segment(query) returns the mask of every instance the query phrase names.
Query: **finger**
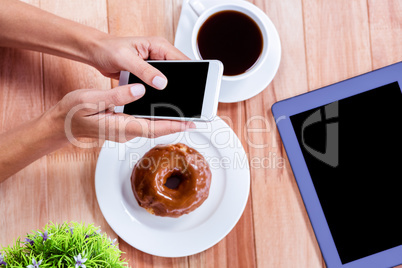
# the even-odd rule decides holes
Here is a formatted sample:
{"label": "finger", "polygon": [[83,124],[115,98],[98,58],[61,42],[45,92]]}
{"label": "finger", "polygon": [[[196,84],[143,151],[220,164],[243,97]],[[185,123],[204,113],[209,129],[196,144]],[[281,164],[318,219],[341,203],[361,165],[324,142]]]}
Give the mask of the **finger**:
{"label": "finger", "polygon": [[81,96],[84,102],[97,104],[97,112],[99,112],[107,110],[114,106],[121,106],[135,101],[142,97],[145,93],[145,89],[144,85],[140,84],[130,84],[128,85],[120,86],[112,89],[104,90],[95,90],[87,91],[84,96]]}
{"label": "finger", "polygon": [[147,84],[157,89],[164,89],[166,86],[168,81],[164,74],[163,74],[157,69],[139,57],[137,55],[134,60],[129,63],[127,71],[131,72]]}
{"label": "finger", "polygon": [[148,130],[146,133],[146,137],[153,138],[184,131],[189,129],[193,129],[197,127],[196,126],[193,122],[188,121],[188,122],[179,121],[165,120],[161,120],[153,121],[153,120],[149,122],[148,126]]}
{"label": "finger", "polygon": [[127,125],[125,132],[127,136],[139,136],[151,138],[154,138],[174,133],[184,131],[189,129],[196,128],[196,125],[192,122],[180,121],[164,120],[160,120],[156,121],[140,118],[136,118],[132,123]]}
{"label": "finger", "polygon": [[97,121],[104,125],[103,129],[105,135],[101,135],[106,139],[121,142],[125,142],[136,137],[142,137],[155,138],[161,136],[183,131],[196,127],[193,122],[185,122],[165,120],[157,121],[152,121],[147,119],[139,118],[125,114],[113,114],[109,112],[97,115],[93,115],[97,117]]}
{"label": "finger", "polygon": [[170,42],[163,38],[158,37],[154,37],[151,41],[151,45],[149,53],[150,53],[150,57],[151,59],[160,60],[190,60],[190,58],[188,57],[178,49],[171,44]]}
{"label": "finger", "polygon": [[178,49],[169,43],[168,43],[164,49],[165,53],[165,58],[163,59],[170,60],[190,60],[190,58],[188,57]]}

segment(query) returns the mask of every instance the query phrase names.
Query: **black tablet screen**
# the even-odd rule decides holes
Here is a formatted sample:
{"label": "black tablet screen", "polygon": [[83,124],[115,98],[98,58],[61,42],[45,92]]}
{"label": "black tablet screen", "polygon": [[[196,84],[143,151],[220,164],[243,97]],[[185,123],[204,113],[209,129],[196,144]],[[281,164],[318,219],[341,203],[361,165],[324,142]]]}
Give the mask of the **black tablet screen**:
{"label": "black tablet screen", "polygon": [[402,133],[401,129],[402,115],[402,94],[398,82],[390,84],[361,93],[290,117],[296,135],[330,230],[342,263],[347,263],[402,244],[402,223],[401,219],[402,191],[402,156]]}

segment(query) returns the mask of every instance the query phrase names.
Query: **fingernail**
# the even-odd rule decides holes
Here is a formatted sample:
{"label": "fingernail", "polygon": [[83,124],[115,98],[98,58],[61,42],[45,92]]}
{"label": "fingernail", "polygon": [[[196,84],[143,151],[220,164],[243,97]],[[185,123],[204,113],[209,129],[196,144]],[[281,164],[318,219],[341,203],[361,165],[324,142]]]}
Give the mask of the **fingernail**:
{"label": "fingernail", "polygon": [[158,89],[163,89],[165,88],[167,84],[167,80],[164,78],[160,76],[155,76],[153,80],[152,79],[152,84]]}
{"label": "fingernail", "polygon": [[188,128],[193,129],[197,128],[196,127],[195,123],[191,122],[188,124]]}
{"label": "fingernail", "polygon": [[145,93],[145,89],[144,85],[140,84],[136,84],[132,86],[131,85],[130,91],[131,89],[131,94],[136,98],[142,97]]}

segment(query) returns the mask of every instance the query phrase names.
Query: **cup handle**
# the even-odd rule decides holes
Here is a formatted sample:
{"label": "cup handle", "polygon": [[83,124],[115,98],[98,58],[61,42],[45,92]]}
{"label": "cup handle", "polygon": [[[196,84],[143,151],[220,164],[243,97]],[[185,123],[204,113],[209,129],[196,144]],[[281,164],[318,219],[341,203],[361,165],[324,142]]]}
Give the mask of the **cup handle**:
{"label": "cup handle", "polygon": [[197,16],[199,16],[204,12],[205,8],[205,7],[201,2],[201,0],[190,0],[188,3],[191,8]]}

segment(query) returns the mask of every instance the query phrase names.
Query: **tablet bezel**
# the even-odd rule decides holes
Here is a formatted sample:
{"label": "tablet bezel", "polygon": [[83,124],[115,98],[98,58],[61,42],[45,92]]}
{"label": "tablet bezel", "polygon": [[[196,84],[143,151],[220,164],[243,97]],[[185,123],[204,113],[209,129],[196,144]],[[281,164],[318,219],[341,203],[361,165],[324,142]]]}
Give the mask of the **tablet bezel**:
{"label": "tablet bezel", "polygon": [[370,268],[377,268],[395,266],[402,263],[402,245],[344,264],[341,261],[315,189],[306,164],[297,138],[290,120],[290,116],[322,106],[364,92],[395,82],[398,82],[402,92],[402,62],[394,64],[322,88],[275,103],[272,107],[272,111],[290,163],[303,200],[313,228],[318,242],[328,268],[359,268],[363,267]]}

